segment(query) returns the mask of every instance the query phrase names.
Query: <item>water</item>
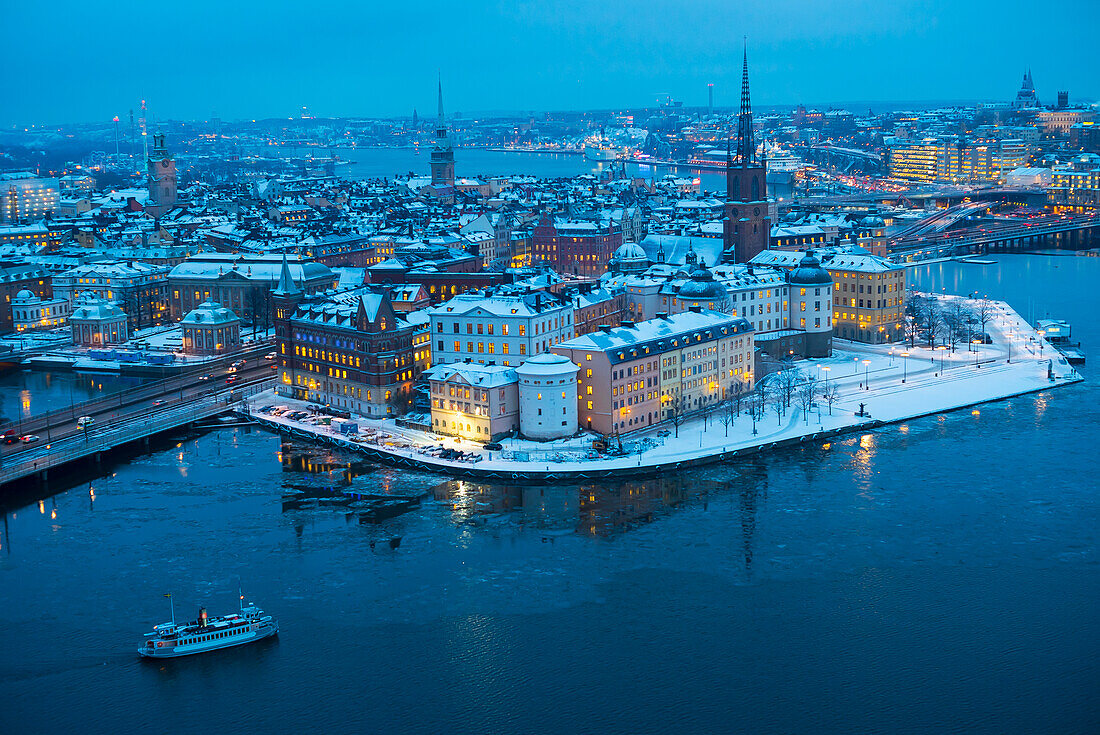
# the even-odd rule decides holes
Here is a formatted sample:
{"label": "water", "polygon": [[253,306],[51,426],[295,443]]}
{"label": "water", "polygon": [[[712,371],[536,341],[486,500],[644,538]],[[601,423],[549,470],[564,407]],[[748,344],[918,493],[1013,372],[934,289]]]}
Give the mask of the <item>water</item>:
{"label": "water", "polygon": [[[657,481],[543,488],[489,486],[366,466],[327,449],[285,445],[267,432],[236,427],[184,438],[112,469],[114,473],[9,511],[0,540],[0,732],[290,732],[1028,732],[1093,733],[1100,718],[1100,625],[1096,485],[1090,480],[1099,415],[1093,367],[1084,384],[924,419],[831,443],[789,450]],[[912,273],[922,286],[1008,298],[1022,312],[1032,289],[1035,309],[1069,319],[1085,345],[1098,344],[1089,288],[1100,274],[1100,259],[1006,256],[997,267],[938,263]],[[215,613],[233,608],[239,574],[247,592],[282,621],[278,640],[168,663],[140,661],[133,652],[142,631],[168,617],[163,593],[172,589],[181,617],[205,603]],[[363,525],[337,508],[282,510],[279,497],[291,485],[343,482],[373,493],[431,493],[420,509],[378,525]]]}
{"label": "water", "polygon": [[[605,171],[619,172],[623,165],[617,162],[597,162],[586,159],[583,155],[548,152],[500,151],[466,148],[456,148],[455,153],[457,176],[462,177],[510,175],[534,176],[540,178],[566,178],[586,174],[599,175]],[[412,148],[370,148],[348,149],[341,148],[330,151],[352,163],[337,170],[341,177],[357,179],[368,178],[391,178],[396,174],[413,173],[422,177],[429,174],[429,148],[422,148],[419,156]],[[628,175],[648,179],[673,173],[678,176],[699,178],[701,189],[713,193],[726,191],[724,172],[687,167],[656,166],[637,163],[627,163],[626,168]],[[317,149],[287,149],[287,155],[320,155]]]}
{"label": "water", "polygon": [[0,373],[0,423],[39,414],[95,398],[99,398],[144,383],[145,378],[112,374],[69,372],[47,372],[28,370],[9,370]]}

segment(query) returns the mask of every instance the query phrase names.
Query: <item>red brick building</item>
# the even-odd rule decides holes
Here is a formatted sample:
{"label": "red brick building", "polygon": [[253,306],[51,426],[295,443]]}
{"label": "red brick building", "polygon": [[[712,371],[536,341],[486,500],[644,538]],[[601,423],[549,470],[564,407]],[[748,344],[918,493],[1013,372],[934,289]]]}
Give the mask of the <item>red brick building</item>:
{"label": "red brick building", "polygon": [[577,220],[554,217],[546,213],[533,230],[530,243],[531,262],[547,264],[559,273],[590,276],[599,276],[607,271],[607,263],[623,241],[621,226],[608,219],[598,218],[594,220]]}

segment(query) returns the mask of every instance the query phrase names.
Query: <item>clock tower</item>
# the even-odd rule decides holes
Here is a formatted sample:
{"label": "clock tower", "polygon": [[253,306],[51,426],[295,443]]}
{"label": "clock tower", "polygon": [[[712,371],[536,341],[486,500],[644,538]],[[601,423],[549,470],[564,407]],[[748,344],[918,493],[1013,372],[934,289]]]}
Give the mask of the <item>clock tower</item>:
{"label": "clock tower", "polygon": [[438,90],[438,119],[435,132],[434,143],[430,158],[431,182],[433,186],[454,186],[455,178],[454,152],[449,132],[445,120],[441,84],[440,80]]}
{"label": "clock tower", "polygon": [[733,154],[727,137],[727,189],[723,227],[723,261],[743,263],[769,247],[771,221],[768,213],[766,160],[757,156],[749,93],[747,47],[743,59],[743,71],[740,110],[738,117],[737,146],[736,158]]}
{"label": "clock tower", "polygon": [[148,184],[150,201],[155,205],[155,215],[161,214],[174,206],[177,200],[177,180],[176,165],[173,158],[166,148],[164,133],[157,132],[153,135],[154,143],[153,149],[150,153],[147,162]]}

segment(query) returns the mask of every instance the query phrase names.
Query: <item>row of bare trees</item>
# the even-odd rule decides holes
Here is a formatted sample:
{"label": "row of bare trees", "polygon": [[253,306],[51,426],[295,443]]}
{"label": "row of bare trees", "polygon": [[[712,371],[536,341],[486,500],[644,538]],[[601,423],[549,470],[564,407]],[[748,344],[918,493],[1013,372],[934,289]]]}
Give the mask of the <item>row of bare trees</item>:
{"label": "row of bare trees", "polygon": [[681,397],[666,404],[665,408],[667,420],[674,426],[675,437],[679,437],[679,428],[690,417],[699,415],[703,420],[703,431],[707,430],[708,425],[715,414],[725,429],[725,436],[729,436],[729,430],[743,414],[752,419],[754,426],[772,411],[780,425],[791,410],[799,410],[808,424],[811,410],[821,401],[827,403],[830,416],[842,393],[837,382],[824,383],[815,375],[789,365],[758,383],[753,391],[747,390],[745,383],[739,379],[732,380],[720,399],[705,401],[694,411],[690,410],[686,398]]}
{"label": "row of bare trees", "polygon": [[961,342],[966,342],[968,351],[975,336],[984,335],[994,315],[994,307],[987,298],[982,298],[971,305],[962,299],[954,298],[946,302],[936,298],[911,292],[906,302],[906,339],[912,348],[919,342],[935,350],[937,345],[949,348],[953,353]]}

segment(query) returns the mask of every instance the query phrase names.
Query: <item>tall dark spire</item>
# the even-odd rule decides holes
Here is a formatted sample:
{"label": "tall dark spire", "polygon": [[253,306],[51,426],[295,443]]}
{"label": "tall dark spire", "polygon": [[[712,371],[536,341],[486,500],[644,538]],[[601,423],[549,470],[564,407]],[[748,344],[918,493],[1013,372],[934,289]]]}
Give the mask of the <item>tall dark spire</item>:
{"label": "tall dark spire", "polygon": [[737,158],[742,167],[754,165],[756,161],[756,148],[754,134],[750,99],[747,54],[747,40],[746,38],[743,54],[743,65],[740,110],[738,117],[738,135]]}

